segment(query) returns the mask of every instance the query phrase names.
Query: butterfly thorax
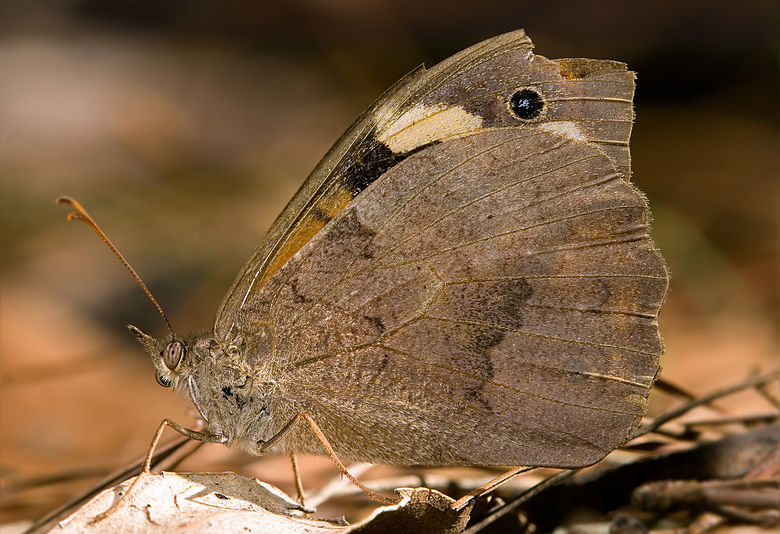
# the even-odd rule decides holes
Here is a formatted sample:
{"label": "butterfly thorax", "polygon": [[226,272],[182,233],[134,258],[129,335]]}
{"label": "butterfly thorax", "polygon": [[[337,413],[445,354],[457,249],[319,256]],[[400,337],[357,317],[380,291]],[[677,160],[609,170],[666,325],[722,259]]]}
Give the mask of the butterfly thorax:
{"label": "butterfly thorax", "polygon": [[[135,329],[136,333],[155,364],[158,382],[163,386],[171,387],[191,400],[205,425],[205,430],[220,441],[227,444],[234,444],[249,452],[258,453],[261,445],[273,436],[279,426],[284,424],[274,420],[269,400],[276,386],[263,366],[250,365],[243,354],[244,347],[233,345],[225,347],[208,334],[196,336],[180,341],[160,342]],[[168,353],[172,346],[180,346],[181,356],[172,359]]]}

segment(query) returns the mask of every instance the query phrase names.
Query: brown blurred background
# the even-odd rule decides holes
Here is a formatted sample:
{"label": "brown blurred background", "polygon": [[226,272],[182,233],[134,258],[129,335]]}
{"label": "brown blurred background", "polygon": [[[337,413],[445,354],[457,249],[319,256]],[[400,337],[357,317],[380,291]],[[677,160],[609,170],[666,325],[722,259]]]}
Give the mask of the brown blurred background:
{"label": "brown blurred background", "polygon": [[[125,328],[127,322],[161,335],[165,330],[152,306],[107,250],[84,225],[65,222],[66,208],[54,206],[55,197],[71,194],[85,205],[143,277],[180,332],[209,329],[222,296],[267,227],[327,149],[359,113],[391,83],[421,62],[430,65],[484,38],[523,26],[543,56],[619,59],[638,72],[637,119],[632,145],[635,182],[647,193],[656,217],[654,235],[674,278],[661,319],[666,346],[663,377],[699,394],[777,366],[778,19],[777,1],[535,2],[452,0],[448,3],[380,0],[260,2],[55,0],[32,2],[10,0],[0,6],[0,208],[2,239],[0,453],[2,522],[39,515],[92,481],[87,475],[108,471],[143,452],[163,416],[191,425],[191,406],[154,383],[152,366]],[[291,489],[289,469],[283,458],[247,466],[220,445],[208,445],[185,465],[190,470],[233,469]],[[308,488],[337,473],[327,461],[307,460],[302,476]],[[747,398],[722,407],[727,413],[768,410],[757,399]],[[651,410],[658,414],[672,401],[656,396]],[[68,483],[36,485],[62,473]]]}

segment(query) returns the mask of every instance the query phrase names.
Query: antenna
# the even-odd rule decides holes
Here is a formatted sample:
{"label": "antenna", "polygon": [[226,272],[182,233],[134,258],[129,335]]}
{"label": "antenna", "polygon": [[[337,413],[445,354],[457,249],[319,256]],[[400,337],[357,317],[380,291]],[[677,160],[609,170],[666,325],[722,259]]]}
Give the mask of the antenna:
{"label": "antenna", "polygon": [[64,196],[56,199],[56,204],[67,204],[73,207],[77,211],[67,214],[67,220],[80,220],[87,224],[109,248],[127,269],[135,280],[141,287],[158,311],[166,324],[172,340],[174,337],[174,332],[168,318],[159,304],[136,272],[113,244],[88,213],[76,200],[69,197]]}

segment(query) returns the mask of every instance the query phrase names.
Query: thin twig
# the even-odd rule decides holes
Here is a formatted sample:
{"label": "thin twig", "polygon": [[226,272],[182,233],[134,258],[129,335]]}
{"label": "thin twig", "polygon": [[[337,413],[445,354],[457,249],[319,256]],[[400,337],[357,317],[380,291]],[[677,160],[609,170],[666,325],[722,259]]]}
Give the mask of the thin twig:
{"label": "thin twig", "polygon": [[767,384],[760,384],[755,387],[756,391],[764,398],[773,406],[780,409],[780,399],[779,399],[768,391]]}
{"label": "thin twig", "polygon": [[578,470],[574,469],[567,469],[559,472],[542,481],[496,509],[490,513],[477,523],[466,529],[463,534],[475,534],[505,515],[511,512],[545,489],[558,483],[572,476]]}
{"label": "thin twig", "polygon": [[780,418],[780,414],[776,413],[770,413],[766,414],[761,414],[738,416],[716,419],[687,422],[683,425],[687,428],[703,426],[718,426],[739,423],[744,425],[756,423],[769,423]]}
{"label": "thin twig", "polygon": [[638,429],[630,439],[634,439],[638,437],[655,431],[666,423],[679,417],[696,407],[705,405],[719,398],[750,388],[765,384],[778,379],[778,371],[773,371],[771,373],[751,378],[739,384],[720,389],[689,402],[680,407],[660,416],[651,422]]}

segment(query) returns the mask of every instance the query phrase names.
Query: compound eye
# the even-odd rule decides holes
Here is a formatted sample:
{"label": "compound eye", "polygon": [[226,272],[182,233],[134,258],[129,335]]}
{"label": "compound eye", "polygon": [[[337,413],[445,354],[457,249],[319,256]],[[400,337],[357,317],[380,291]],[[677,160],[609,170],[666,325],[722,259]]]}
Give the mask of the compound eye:
{"label": "compound eye", "polygon": [[163,361],[168,368],[172,370],[176,368],[182,360],[186,350],[184,344],[179,341],[170,341],[161,354]]}
{"label": "compound eye", "polygon": [[171,382],[167,379],[161,376],[160,374],[156,373],[155,375],[157,383],[162,386],[167,388],[171,387]]}

